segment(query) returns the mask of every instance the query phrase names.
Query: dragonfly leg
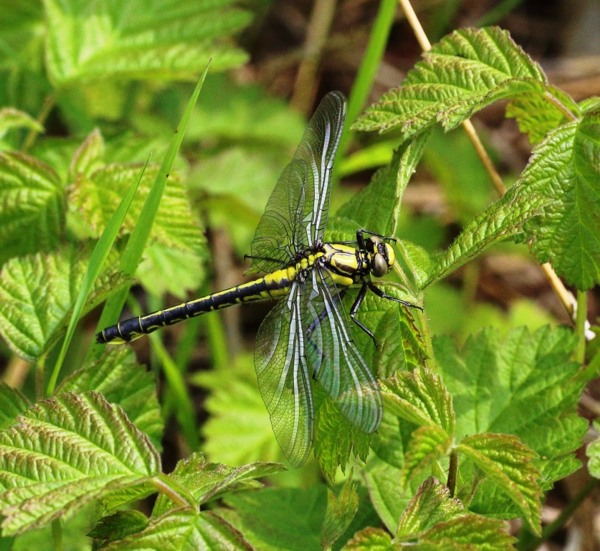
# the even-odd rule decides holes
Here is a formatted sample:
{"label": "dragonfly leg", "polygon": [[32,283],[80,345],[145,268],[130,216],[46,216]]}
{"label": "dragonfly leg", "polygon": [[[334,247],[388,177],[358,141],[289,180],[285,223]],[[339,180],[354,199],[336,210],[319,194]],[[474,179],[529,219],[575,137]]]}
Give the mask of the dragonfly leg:
{"label": "dragonfly leg", "polygon": [[365,235],[372,236],[379,238],[384,242],[396,242],[396,238],[376,233],[363,228],[356,231],[356,241],[358,245],[361,249],[366,249],[366,242]]}
{"label": "dragonfly leg", "polygon": [[362,287],[366,286],[379,297],[384,299],[393,301],[401,304],[405,306],[418,309],[422,311],[424,309],[420,306],[393,296],[386,293],[376,285],[370,281],[364,283]]}
{"label": "dragonfly leg", "polygon": [[357,312],[361,305],[366,295],[367,291],[369,287],[369,282],[364,281],[352,306],[350,310],[350,317],[354,323],[366,333],[373,341],[376,345],[376,341],[373,333],[363,324],[359,321],[356,317]]}

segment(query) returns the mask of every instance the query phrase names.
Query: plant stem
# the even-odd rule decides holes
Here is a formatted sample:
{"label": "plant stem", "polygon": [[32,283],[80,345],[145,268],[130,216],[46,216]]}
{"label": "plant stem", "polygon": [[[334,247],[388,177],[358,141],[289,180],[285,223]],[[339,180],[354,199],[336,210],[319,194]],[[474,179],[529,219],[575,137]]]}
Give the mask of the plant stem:
{"label": "plant stem", "polygon": [[576,121],[577,117],[553,94],[548,90],[544,91],[545,98],[562,112],[568,120],[572,121]]}
{"label": "plant stem", "polygon": [[[181,507],[189,507],[194,504],[193,498],[187,499],[183,495],[179,493],[173,485],[166,482],[159,476],[157,477],[153,477],[151,481],[155,488],[161,493],[167,496],[176,506]],[[191,503],[190,499],[192,499]]]}
{"label": "plant stem", "polygon": [[575,332],[578,339],[576,353],[576,361],[581,364],[585,363],[586,343],[587,306],[587,292],[579,290],[577,292],[577,306],[575,314]]}
{"label": "plant stem", "polygon": [[455,493],[457,479],[458,467],[458,453],[454,450],[450,453],[449,460],[449,465],[447,482],[447,486],[449,490],[452,497],[454,497]]}
{"label": "plant stem", "polygon": [[[42,108],[36,120],[43,126],[49,114],[55,103],[54,95],[49,95],[45,97]],[[22,147],[22,151],[26,152],[33,144],[39,133],[36,129],[31,129],[28,133],[25,139]]]}

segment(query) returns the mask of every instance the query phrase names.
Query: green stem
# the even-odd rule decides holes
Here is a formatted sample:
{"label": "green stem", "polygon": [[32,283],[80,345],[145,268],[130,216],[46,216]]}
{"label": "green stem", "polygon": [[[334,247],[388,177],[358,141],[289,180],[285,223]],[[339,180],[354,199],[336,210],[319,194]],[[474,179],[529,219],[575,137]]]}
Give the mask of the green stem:
{"label": "green stem", "polygon": [[[53,96],[50,95],[45,97],[41,110],[36,120],[43,126],[51,110],[54,106],[55,100]],[[31,129],[28,133],[25,139],[23,144],[22,151],[26,152],[33,144],[39,133],[36,129]]]}
{"label": "green stem", "polygon": [[152,478],[152,483],[159,493],[163,494],[169,498],[177,507],[185,507],[196,506],[194,498],[186,492],[185,488],[176,488],[173,483],[173,479],[162,479],[168,475],[159,475],[159,476]]}
{"label": "green stem", "polygon": [[61,522],[58,518],[57,520],[52,521],[51,526],[52,537],[53,549],[56,551],[61,551],[64,549],[63,540],[63,532]]}
{"label": "green stem", "polygon": [[576,121],[577,117],[560,101],[558,97],[557,97],[548,90],[544,90],[544,97],[562,112],[568,120],[572,121]]}
{"label": "green stem", "polygon": [[587,292],[577,290],[577,305],[575,323],[575,330],[577,337],[576,361],[581,364],[585,363],[586,344],[586,334],[587,312]]}
{"label": "green stem", "polygon": [[458,470],[458,453],[454,450],[450,453],[449,460],[449,465],[447,482],[447,486],[449,490],[452,497],[455,495],[456,486]]}

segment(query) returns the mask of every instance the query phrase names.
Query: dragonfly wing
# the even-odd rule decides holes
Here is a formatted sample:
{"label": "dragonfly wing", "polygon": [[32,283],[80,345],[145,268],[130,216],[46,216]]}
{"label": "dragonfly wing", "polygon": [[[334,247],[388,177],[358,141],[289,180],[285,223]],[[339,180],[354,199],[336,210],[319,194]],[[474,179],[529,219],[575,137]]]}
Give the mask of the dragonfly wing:
{"label": "dragonfly wing", "polygon": [[258,225],[251,248],[251,256],[253,260],[253,269],[266,272],[275,270],[294,259],[296,251],[303,250],[322,240],[327,220],[329,203],[331,171],[344,124],[346,111],[346,100],[340,92],[330,92],[321,101],[309,123],[291,162],[282,173],[269,200],[265,211]]}
{"label": "dragonfly wing", "polygon": [[314,413],[311,384],[311,376],[304,349],[304,341],[307,328],[303,326],[300,295],[302,290],[300,284],[294,283],[287,297],[279,301],[266,317],[259,328],[255,351],[255,365],[258,383],[263,399],[269,412],[274,433],[289,462],[296,467],[302,465],[308,457],[312,445],[314,425]]}
{"label": "dragonfly wing", "polygon": [[315,377],[328,393],[348,420],[357,427],[366,432],[372,432],[378,429],[382,416],[382,401],[378,384],[351,337],[350,321],[345,311],[338,307],[340,300],[337,288],[326,270],[316,269],[313,272],[313,294],[310,308],[314,316],[307,335],[308,343],[307,347],[309,362]]}

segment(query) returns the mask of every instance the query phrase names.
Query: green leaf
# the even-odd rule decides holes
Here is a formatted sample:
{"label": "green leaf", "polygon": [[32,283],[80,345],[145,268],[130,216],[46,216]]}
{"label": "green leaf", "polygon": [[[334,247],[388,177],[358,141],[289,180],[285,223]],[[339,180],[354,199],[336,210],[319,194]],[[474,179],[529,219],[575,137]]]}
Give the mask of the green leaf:
{"label": "green leaf", "polygon": [[198,289],[206,278],[206,273],[204,262],[206,254],[204,250],[199,254],[195,252],[186,251],[167,246],[156,242],[146,247],[143,260],[137,270],[136,275],[140,282],[148,292],[156,296],[163,296],[167,292],[181,300],[187,300],[189,291]]}
{"label": "green leaf", "polygon": [[430,275],[426,285],[436,280],[482,252],[485,247],[509,237],[527,240],[540,262],[551,262],[558,273],[579,289],[587,289],[600,281],[600,192],[596,184],[600,173],[599,153],[600,133],[600,113],[585,115],[581,121],[566,124],[552,132],[534,151],[532,159],[516,185],[511,188],[504,197],[492,205],[467,226],[447,251],[439,258]]}
{"label": "green leaf", "polygon": [[394,532],[397,526],[399,518],[412,496],[412,488],[406,488],[400,484],[404,462],[405,453],[408,448],[414,426],[389,414],[384,407],[384,417],[373,444],[374,453],[369,457],[364,474],[366,484],[371,501],[380,518],[390,532]]}
{"label": "green leaf", "polygon": [[[460,350],[449,338],[435,338],[434,343],[435,356],[446,387],[452,396],[456,418],[456,440],[480,433],[503,433],[518,436],[523,443],[539,455],[536,465],[541,471],[545,488],[549,487],[558,473],[560,478],[576,467],[573,454],[581,446],[581,440],[587,429],[587,422],[577,416],[577,405],[584,385],[578,378],[579,366],[571,360],[576,341],[568,328],[546,326],[531,334],[527,328],[515,328],[502,338],[494,329],[487,329],[469,339]],[[482,512],[498,512],[493,495],[480,489],[475,496],[473,506]]]}
{"label": "green leaf", "polygon": [[364,432],[350,422],[342,413],[332,400],[324,396],[316,413],[315,428],[314,453],[323,473],[331,481],[335,480],[337,468],[341,467],[343,473],[352,455],[366,460],[372,435]]}
{"label": "green leaf", "polygon": [[437,425],[428,425],[420,427],[414,431],[405,455],[405,462],[402,474],[401,484],[405,486],[419,474],[427,470],[448,452],[452,443],[452,437],[447,432]]}
{"label": "green leaf", "polygon": [[[214,463],[208,463],[201,454],[196,453],[178,462],[174,471],[167,477],[177,484],[185,488],[200,505],[208,501],[213,500],[225,493],[261,488],[262,484],[255,479],[268,476],[284,471],[285,467],[279,464],[259,463],[249,464],[236,468]],[[153,511],[153,516],[158,516],[173,508],[173,504],[165,494],[161,494],[158,498]]]}
{"label": "green leaf", "polygon": [[327,506],[323,523],[321,542],[321,549],[329,549],[344,533],[350,525],[359,507],[359,497],[357,493],[357,483],[347,479],[337,496],[328,487],[327,494]]}
{"label": "green leaf", "polygon": [[144,484],[160,471],[160,458],[145,435],[132,424],[121,409],[112,406],[97,393],[84,394],[63,394],[53,399],[40,402],[20,417],[19,424],[0,433],[0,484],[3,490],[0,494],[0,510],[3,534],[14,535],[72,513],[87,503],[121,487]]}
{"label": "green leaf", "polygon": [[181,509],[164,515],[150,522],[147,528],[143,531],[113,542],[102,549],[108,550],[129,550],[158,549],[166,551],[183,551],[195,549],[252,549],[248,543],[239,532],[214,512],[206,511],[199,512]]}
{"label": "green leaf", "polygon": [[218,372],[208,372],[198,373],[193,376],[193,382],[209,390],[209,395],[204,405],[210,416],[201,429],[205,440],[203,450],[212,461],[225,463],[229,465],[243,465],[260,459],[266,461],[281,461],[282,453],[273,434],[269,418],[257,386],[254,371],[250,358],[246,357],[246,361],[240,361],[225,374]]}
{"label": "green leaf", "polygon": [[120,2],[109,2],[90,4],[73,0],[45,0],[47,27],[47,66],[50,78],[56,87],[64,87],[72,82],[111,78],[116,79],[146,78],[195,79],[211,58],[214,71],[238,66],[245,61],[246,55],[231,44],[230,35],[239,31],[250,23],[250,13],[230,6],[232,0],[205,0],[175,7],[169,0],[160,0],[149,4],[141,0],[132,0],[125,10]]}
{"label": "green leaf", "polygon": [[76,371],[66,378],[58,388],[56,392],[74,392],[79,393],[94,390],[102,394],[107,401],[120,406],[127,415],[129,419],[136,427],[147,435],[156,449],[161,449],[161,441],[164,430],[164,424],[158,399],[156,387],[156,376],[137,363],[135,354],[130,347],[111,347],[98,359],[91,362],[81,369]]}
{"label": "green leaf", "polygon": [[505,434],[477,434],[464,438],[455,450],[471,458],[486,477],[488,482],[492,481],[500,487],[501,491],[506,492],[519,509],[533,531],[539,535],[540,530],[542,493],[539,483],[539,473],[533,461],[536,455],[531,449],[521,443],[517,437]]}
{"label": "green leaf", "polygon": [[320,549],[321,539],[321,529],[326,509],[326,494],[323,486],[314,486],[305,490],[297,489],[265,489],[253,492],[247,492],[224,496],[224,502],[234,510],[220,512],[226,519],[240,530],[253,547],[262,551],[267,551],[284,549],[292,551],[297,550]]}
{"label": "green leaf", "polygon": [[451,497],[448,489],[433,478],[429,478],[422,484],[417,493],[411,500],[401,517],[395,534],[397,539],[403,541],[428,530],[439,523],[457,518],[465,512],[463,504],[457,499]]}
{"label": "green leaf", "polygon": [[543,94],[547,85],[546,78],[541,69],[519,46],[514,43],[507,32],[496,27],[479,29],[461,29],[445,37],[423,55],[424,59],[407,74],[402,86],[385,94],[378,103],[370,107],[354,126],[356,130],[379,131],[399,130],[403,141],[438,122],[447,130],[453,128],[469,117],[476,111],[500,99],[527,93]]}
{"label": "green leaf", "polygon": [[392,544],[392,539],[389,533],[382,529],[374,528],[369,527],[356,533],[350,541],[344,546],[344,550],[351,551],[383,551],[396,549],[397,547]]}
{"label": "green leaf", "polygon": [[[548,133],[567,121],[564,111],[554,108],[548,101],[547,97],[535,94],[525,94],[512,100],[506,108],[506,118],[515,118],[521,132],[526,133],[531,143],[536,144],[542,141]],[[572,112],[577,113],[579,109],[576,103],[561,90],[549,86],[546,94],[553,96]]]}
{"label": "green leaf", "polygon": [[[428,136],[424,135],[416,139],[405,143],[396,150],[390,163],[385,167],[377,171],[368,187],[353,196],[351,200],[338,210],[336,216],[352,221],[356,229],[366,229],[383,235],[392,237],[396,235],[400,213],[401,203],[405,189],[423,153],[424,146]],[[336,221],[332,220],[331,227],[335,227]]]}
{"label": "green leaf", "polygon": [[[140,177],[143,165],[133,164],[114,164],[102,165],[88,174],[78,173],[77,178],[71,189],[70,200],[88,226],[92,236],[99,237],[115,210],[125,190]],[[188,197],[181,180],[173,175],[169,176],[169,184],[165,189],[151,234],[156,241],[164,245],[186,251],[198,253],[202,250],[204,240],[198,223],[192,213]],[[122,233],[130,233],[139,221],[142,208],[159,170],[158,165],[150,165],[143,174],[136,194],[123,224]]]}
{"label": "green leaf", "polygon": [[430,550],[461,550],[468,551],[472,549],[491,551],[509,550],[513,548],[514,540],[508,533],[506,525],[500,521],[466,512],[461,502],[451,497],[448,489],[432,478],[424,482],[417,494],[411,501],[400,519],[395,539],[397,543],[405,542],[411,549]]}
{"label": "green leaf", "polygon": [[433,425],[440,427],[446,434],[451,436],[454,432],[455,418],[451,397],[444,385],[441,377],[426,368],[420,368],[410,372],[402,372],[382,383],[382,395],[389,412],[418,425],[424,426]]}
{"label": "green leaf", "polygon": [[546,196],[550,201],[546,204],[543,217],[537,222],[529,224],[526,228],[532,249],[540,262],[551,262],[556,272],[579,290],[589,289],[600,282],[600,173],[600,111],[585,115],[580,121],[564,125],[552,132],[535,150],[532,159],[517,184],[527,196],[534,194]]}
{"label": "green leaf", "polygon": [[[586,452],[587,457],[589,458],[588,467],[590,474],[596,478],[600,478],[600,437],[596,437],[587,447]],[[593,425],[597,432],[600,428],[599,422],[598,424],[597,420]]]}
{"label": "green leaf", "polygon": [[376,331],[377,347],[373,363],[380,378],[390,377],[401,371],[412,370],[417,366],[423,365],[427,356],[422,339],[408,308],[403,308],[404,315],[399,315],[397,307],[391,307],[382,317]]}
{"label": "green leaf", "polygon": [[2,406],[0,409],[0,431],[16,423],[18,415],[22,414],[30,405],[30,403],[24,395],[18,390],[10,387],[4,383],[0,381],[0,403]]}
{"label": "green leaf", "polygon": [[3,245],[0,249],[0,264],[9,258],[35,252],[49,250],[57,246],[63,234],[65,212],[63,184],[55,171],[48,165],[23,153],[11,152],[0,152],[0,241]]}
{"label": "green leaf", "polygon": [[521,236],[527,223],[533,220],[538,220],[544,211],[544,207],[551,202],[550,198],[534,189],[524,191],[522,186],[517,184],[508,190],[504,196],[494,203],[467,225],[447,250],[439,256],[429,275],[428,279],[423,283],[423,287],[427,286],[441,278],[482,253],[487,247],[512,237]]}
{"label": "green leaf", "polygon": [[132,509],[131,510],[119,511],[112,515],[107,516],[101,519],[87,535],[101,541],[104,544],[121,539],[131,534],[139,533],[149,525],[148,518],[142,512]]}
{"label": "green leaf", "polygon": [[12,107],[5,107],[0,109],[0,140],[3,139],[8,131],[15,128],[20,128],[32,130],[40,133],[44,131],[43,126],[35,119],[28,114]]}
{"label": "green leaf", "polygon": [[[63,333],[85,272],[89,257],[87,251],[80,252],[74,247],[65,247],[60,251],[10,259],[0,270],[0,333],[14,352],[28,361],[33,361],[49,350]],[[99,302],[115,285],[115,278],[110,274],[106,274],[96,282],[96,286],[87,306],[88,309]]]}

